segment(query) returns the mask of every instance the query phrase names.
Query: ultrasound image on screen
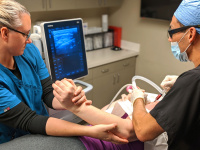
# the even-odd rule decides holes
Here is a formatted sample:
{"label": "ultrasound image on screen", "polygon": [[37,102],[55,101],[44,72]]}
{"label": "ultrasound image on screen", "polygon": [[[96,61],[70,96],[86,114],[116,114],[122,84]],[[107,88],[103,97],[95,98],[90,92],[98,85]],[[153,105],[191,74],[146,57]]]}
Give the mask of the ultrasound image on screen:
{"label": "ultrasound image on screen", "polygon": [[77,41],[76,42],[77,36],[77,28],[72,28],[70,29],[66,29],[62,30],[52,31],[52,35],[54,39],[56,54],[58,55],[67,54],[65,53],[70,53],[74,52],[78,50],[79,44],[81,42]]}
{"label": "ultrasound image on screen", "polygon": [[48,31],[49,42],[50,48],[49,54],[51,62],[50,61],[52,74],[52,79],[56,80],[60,80],[64,78],[69,78],[74,79],[83,76],[87,74],[87,68],[85,52],[84,41],[83,36],[81,36],[80,32],[80,26],[76,25],[69,27],[68,26],[64,27],[49,28]]}

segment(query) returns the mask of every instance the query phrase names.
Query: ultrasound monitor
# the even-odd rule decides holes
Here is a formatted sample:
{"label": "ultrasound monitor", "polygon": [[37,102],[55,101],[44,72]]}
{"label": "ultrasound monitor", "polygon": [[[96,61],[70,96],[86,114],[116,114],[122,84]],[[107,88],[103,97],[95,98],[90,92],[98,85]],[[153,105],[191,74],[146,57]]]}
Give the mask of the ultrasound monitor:
{"label": "ultrasound monitor", "polygon": [[77,19],[60,20],[56,21],[45,22],[41,24],[42,38],[44,50],[44,53],[46,65],[51,76],[53,81],[60,80],[64,78],[75,79],[84,76],[88,74],[87,62],[85,48],[84,37],[82,23],[82,19],[79,18]]}
{"label": "ultrasound monitor", "polygon": [[[60,80],[64,78],[68,78],[73,79],[79,78],[88,74],[87,62],[85,49],[84,38],[82,23],[82,19],[78,18],[78,19],[61,20],[55,21],[45,22],[41,24],[41,33],[43,45],[45,62],[49,72],[53,81]],[[59,118],[65,120],[76,123],[77,123],[83,120],[72,113],[66,110],[62,110],[58,111],[58,110],[49,109],[49,115],[53,117]],[[90,91],[93,87],[92,85],[82,81],[78,80],[73,80],[75,84],[82,85],[84,91],[86,92]]]}

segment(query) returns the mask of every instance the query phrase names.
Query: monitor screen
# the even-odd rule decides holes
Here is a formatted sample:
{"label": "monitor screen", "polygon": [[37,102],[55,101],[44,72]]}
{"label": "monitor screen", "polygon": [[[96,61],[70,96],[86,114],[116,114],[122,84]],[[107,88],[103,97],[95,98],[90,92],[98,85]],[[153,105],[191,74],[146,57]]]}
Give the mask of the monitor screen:
{"label": "monitor screen", "polygon": [[65,78],[75,79],[84,76],[88,74],[86,55],[85,50],[84,37],[82,25],[82,19],[72,19],[68,20],[62,20],[49,22],[45,22],[41,24],[42,34],[42,38],[43,42],[44,50],[45,61],[48,69],[53,81],[58,80]]}
{"label": "monitor screen", "polygon": [[153,18],[156,19],[171,20],[173,15],[175,11],[178,7],[182,0],[141,0],[141,9],[140,14],[141,12],[141,17]]}

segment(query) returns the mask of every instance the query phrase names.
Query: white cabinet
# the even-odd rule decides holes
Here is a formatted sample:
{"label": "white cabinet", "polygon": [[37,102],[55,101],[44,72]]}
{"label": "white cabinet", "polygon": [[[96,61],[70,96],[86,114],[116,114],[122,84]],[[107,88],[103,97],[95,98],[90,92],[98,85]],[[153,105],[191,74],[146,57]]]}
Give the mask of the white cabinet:
{"label": "white cabinet", "polygon": [[53,10],[51,11],[60,10],[64,10],[75,9],[77,8],[76,4],[76,0],[47,0],[47,9],[48,11]]}
{"label": "white cabinet", "polygon": [[44,11],[46,11],[46,2],[48,1],[44,0],[15,0],[17,1],[26,7],[29,12]]}
{"label": "white cabinet", "polygon": [[[101,108],[109,103],[113,98],[120,88],[126,84],[130,84],[131,82],[132,77],[135,75],[135,63],[136,57],[133,57],[111,63],[93,68],[90,69],[90,75],[93,77],[88,80],[93,85],[93,89],[90,94],[88,99],[90,99],[94,102],[92,104],[97,107],[100,108]],[[123,91],[122,93],[128,93],[124,91]],[[120,94],[118,98],[122,95]],[[83,80],[86,81],[87,83],[87,80]]]}
{"label": "white cabinet", "polygon": [[27,8],[29,12],[46,11],[65,10],[70,9],[74,9],[76,8],[76,4],[75,0],[16,0],[19,2]]}
{"label": "white cabinet", "polygon": [[122,2],[122,0],[16,0],[19,2],[27,8],[29,12],[46,11],[64,10],[77,9],[97,8],[100,7],[109,7],[120,6]]}
{"label": "white cabinet", "polygon": [[[81,80],[92,85],[93,85],[93,74],[92,69],[88,69],[88,75],[84,77],[79,78],[78,80]],[[88,100],[92,100],[93,98],[93,92],[92,91],[88,91],[90,92],[86,93],[86,96]],[[83,87],[81,88],[86,88],[81,85],[79,85]]]}
{"label": "white cabinet", "polygon": [[120,6],[122,4],[122,0],[75,0],[76,2],[77,9],[78,8],[82,9],[85,8],[96,8],[107,7],[111,7]]}
{"label": "white cabinet", "polygon": [[75,0],[76,2],[77,9],[83,9],[92,8],[96,8],[101,7],[101,3],[100,5],[99,0]]}
{"label": "white cabinet", "polygon": [[113,82],[114,80],[114,74],[106,74],[98,78],[94,78],[93,81],[93,97],[92,102],[93,100],[92,104],[97,107],[100,108],[101,108],[106,105],[112,100],[113,96],[115,93],[115,87]]}
{"label": "white cabinet", "polygon": [[99,5],[102,7],[111,7],[120,6],[122,4],[122,0],[98,0]]}

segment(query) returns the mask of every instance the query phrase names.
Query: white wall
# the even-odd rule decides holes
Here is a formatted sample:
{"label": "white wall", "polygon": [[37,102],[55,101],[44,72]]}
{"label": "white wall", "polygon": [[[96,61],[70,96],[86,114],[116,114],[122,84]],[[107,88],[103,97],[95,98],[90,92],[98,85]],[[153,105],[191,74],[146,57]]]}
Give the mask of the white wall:
{"label": "white wall", "polygon": [[[109,25],[122,26],[122,39],[138,43],[141,45],[140,54],[137,58],[136,65],[136,74],[146,77],[154,82],[159,85],[162,80],[166,75],[170,74],[174,74],[179,75],[183,72],[194,67],[192,63],[182,63],[175,59],[170,49],[170,44],[167,38],[167,29],[168,31],[170,21],[158,20],[154,19],[142,18],[140,16],[140,0],[124,0],[122,5],[119,9],[114,8],[110,9],[109,14]],[[154,90],[145,84],[137,82],[143,87],[146,91],[153,92]]]}

